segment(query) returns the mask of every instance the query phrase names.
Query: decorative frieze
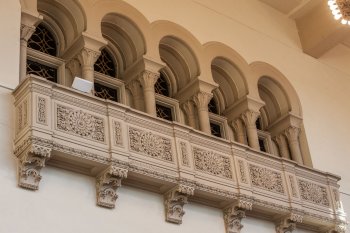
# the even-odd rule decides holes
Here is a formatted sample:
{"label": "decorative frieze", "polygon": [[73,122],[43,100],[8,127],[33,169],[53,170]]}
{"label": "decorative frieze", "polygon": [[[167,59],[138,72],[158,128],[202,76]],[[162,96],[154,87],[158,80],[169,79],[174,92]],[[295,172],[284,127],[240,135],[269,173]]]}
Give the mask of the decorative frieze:
{"label": "decorative frieze", "polygon": [[317,184],[304,180],[298,179],[298,183],[301,199],[315,204],[325,206],[329,208],[330,204],[327,192],[326,187]]}
{"label": "decorative frieze", "polygon": [[244,162],[243,160],[238,160],[239,169],[240,175],[240,179],[242,183],[246,183],[246,184],[248,183],[246,173]]}
{"label": "decorative frieze", "polygon": [[109,167],[98,176],[96,182],[97,205],[108,208],[114,208],[116,200],[118,197],[117,193],[117,189],[121,186],[121,183],[122,179],[127,178],[127,174],[128,170],[123,168],[117,167],[113,165]]}
{"label": "decorative frieze", "polygon": [[129,137],[130,141],[129,145],[131,150],[142,154],[154,158],[170,162],[173,162],[172,144],[170,139],[148,132],[138,129],[130,127],[129,130]]}
{"label": "decorative frieze", "polygon": [[213,151],[206,151],[202,149],[195,147],[193,147],[193,153],[195,168],[197,170],[216,176],[232,179],[232,170],[230,161],[229,157],[214,153]]}
{"label": "decorative frieze", "polygon": [[285,193],[282,180],[282,176],[281,173],[262,167],[250,164],[249,167],[251,181],[253,186],[273,192],[280,193],[278,194],[283,194]]}
{"label": "decorative frieze", "polygon": [[166,193],[164,197],[165,211],[166,217],[166,221],[173,223],[180,224],[182,223],[182,218],[185,213],[183,209],[184,205],[188,203],[188,197],[193,195],[194,193],[194,188],[189,186],[187,186],[180,184],[175,188]]}
{"label": "decorative frieze", "polygon": [[190,166],[189,163],[189,154],[187,148],[187,144],[184,142],[180,142],[180,146],[182,159],[181,162],[182,160],[182,165],[185,166],[189,167]]}
{"label": "decorative frieze", "polygon": [[38,96],[37,101],[37,123],[47,125],[47,120],[46,103],[46,99],[42,97]]}
{"label": "decorative frieze", "polygon": [[92,140],[101,142],[105,142],[104,121],[102,118],[92,115],[81,110],[77,110],[72,108],[61,105],[57,105],[56,126],[57,129],[62,131],[68,133],[81,137]]}

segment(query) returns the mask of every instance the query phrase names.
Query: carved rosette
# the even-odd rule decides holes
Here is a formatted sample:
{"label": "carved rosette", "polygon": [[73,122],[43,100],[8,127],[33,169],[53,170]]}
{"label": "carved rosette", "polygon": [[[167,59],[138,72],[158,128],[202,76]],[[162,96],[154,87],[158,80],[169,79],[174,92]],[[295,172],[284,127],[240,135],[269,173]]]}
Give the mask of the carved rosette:
{"label": "carved rosette", "polygon": [[289,233],[293,232],[296,228],[296,224],[298,223],[302,223],[303,219],[303,216],[299,214],[293,213],[290,214],[290,215],[283,218],[281,220],[276,226],[276,233]]}
{"label": "carved rosette", "polygon": [[114,166],[110,166],[97,177],[96,183],[97,205],[108,208],[113,208],[115,207],[115,203],[118,197],[117,193],[117,189],[121,186],[121,183],[122,179],[127,178],[127,174],[128,170],[126,169]]}
{"label": "carved rosette", "polygon": [[193,195],[194,193],[194,187],[188,186],[181,184],[175,188],[166,193],[164,197],[165,211],[166,217],[166,221],[173,223],[180,224],[182,223],[182,218],[185,213],[184,209],[184,205],[188,203],[188,197]]}
{"label": "carved rosette", "polygon": [[41,179],[40,171],[44,167],[46,162],[50,157],[51,152],[52,148],[41,145],[31,144],[29,149],[18,155],[18,185],[23,188],[34,190],[37,190],[39,187],[39,183]]}

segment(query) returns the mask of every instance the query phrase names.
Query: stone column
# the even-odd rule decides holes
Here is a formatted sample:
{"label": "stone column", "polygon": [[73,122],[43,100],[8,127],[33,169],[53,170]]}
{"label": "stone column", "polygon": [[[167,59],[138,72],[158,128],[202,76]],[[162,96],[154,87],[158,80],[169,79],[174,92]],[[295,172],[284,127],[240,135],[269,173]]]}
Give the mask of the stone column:
{"label": "stone column", "polygon": [[31,26],[23,24],[21,24],[20,41],[20,66],[19,73],[20,81],[24,80],[26,76],[27,70],[26,66],[27,62],[27,45],[28,41],[32,35],[35,31],[35,26]]}
{"label": "stone column", "polygon": [[190,127],[195,128],[196,128],[196,122],[194,109],[193,102],[191,101],[186,101],[186,102],[182,104],[182,108],[185,112],[187,116],[188,120],[188,123]]}
{"label": "stone column", "polygon": [[142,86],[143,90],[145,105],[145,112],[151,115],[156,116],[156,110],[155,91],[154,86],[156,82],[159,77],[159,73],[155,73],[150,71],[145,70],[140,76],[139,79],[138,79]]}
{"label": "stone column", "polygon": [[102,53],[99,51],[97,51],[86,48],[83,48],[77,56],[77,58],[80,63],[82,71],[82,78],[91,82],[94,82],[94,64],[100,55]]}
{"label": "stone column", "polygon": [[241,116],[242,119],[245,124],[247,133],[248,141],[249,146],[257,150],[260,150],[258,138],[258,135],[256,125],[256,121],[260,113],[250,110],[249,110],[244,113]]}
{"label": "stone column", "polygon": [[213,96],[213,93],[199,92],[193,96],[192,99],[194,102],[197,108],[198,113],[199,123],[200,130],[208,134],[211,134],[210,124],[209,117],[208,108],[208,104],[210,100]]}
{"label": "stone column", "polygon": [[282,134],[279,135],[274,138],[274,140],[277,144],[280,152],[280,156],[283,158],[288,159],[290,159],[290,156],[288,148],[288,144],[286,139],[284,135]]}
{"label": "stone column", "polygon": [[129,82],[126,87],[131,92],[133,100],[134,106],[134,108],[140,111],[144,111],[143,106],[144,106],[143,99],[142,90],[140,82],[136,80],[132,80],[134,81]]}
{"label": "stone column", "polygon": [[247,144],[246,138],[244,125],[241,119],[237,119],[230,122],[231,127],[234,129],[235,137],[236,141],[242,144]]}
{"label": "stone column", "polygon": [[288,140],[291,153],[292,160],[293,160],[299,164],[303,164],[303,161],[300,149],[299,140],[300,129],[296,127],[289,127],[289,128],[285,130],[285,134]]}

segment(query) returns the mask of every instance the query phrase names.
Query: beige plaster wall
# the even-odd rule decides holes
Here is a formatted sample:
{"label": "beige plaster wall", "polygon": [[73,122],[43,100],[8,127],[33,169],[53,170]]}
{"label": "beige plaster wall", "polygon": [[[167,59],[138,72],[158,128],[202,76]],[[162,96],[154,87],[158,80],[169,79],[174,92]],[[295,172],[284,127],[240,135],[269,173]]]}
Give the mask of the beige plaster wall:
{"label": "beige plaster wall", "polygon": [[[349,134],[350,124],[348,118],[350,114],[350,77],[344,72],[301,53],[294,23],[279,13],[255,0],[224,0],[214,5],[214,1],[166,0],[127,0],[134,5],[151,21],[159,19],[170,20],[180,24],[191,32],[203,43],[214,40],[225,43],[237,51],[250,63],[254,61],[264,61],[276,67],[288,78],[297,91],[301,100],[304,114],[304,122],[314,166],[319,169],[339,174],[343,177],[342,188],[344,204],[350,214],[350,175],[347,168],[350,151]],[[9,233],[34,232],[58,232],[62,233],[79,232],[138,232],[163,233],[182,232],[223,233],[224,228],[221,210],[194,204],[186,205],[185,210],[184,222],[181,226],[165,223],[164,218],[163,201],[162,196],[127,187],[121,187],[116,209],[112,210],[95,207],[94,179],[51,167],[43,168],[43,178],[39,192],[33,192],[17,188],[15,159],[12,154],[13,120],[12,98],[9,89],[0,88],[0,149],[0,232]],[[2,59],[0,63],[0,84],[9,87],[16,86],[18,78],[19,39],[19,1],[0,1],[0,26],[4,31],[0,38],[0,52]],[[256,232],[264,233],[273,232],[274,225],[270,222],[248,218],[243,221],[245,227],[241,233]],[[300,230],[295,232],[308,233]],[[234,5],[234,11],[229,10]]]}

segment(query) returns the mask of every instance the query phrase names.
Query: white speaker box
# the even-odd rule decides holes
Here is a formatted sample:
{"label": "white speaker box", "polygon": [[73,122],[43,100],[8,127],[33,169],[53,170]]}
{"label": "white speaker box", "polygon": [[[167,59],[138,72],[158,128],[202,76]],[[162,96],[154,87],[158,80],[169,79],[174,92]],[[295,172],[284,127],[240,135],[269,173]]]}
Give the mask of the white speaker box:
{"label": "white speaker box", "polygon": [[93,87],[93,83],[87,80],[82,79],[78,77],[75,77],[73,82],[72,87],[73,88],[82,92],[89,93],[90,93]]}

